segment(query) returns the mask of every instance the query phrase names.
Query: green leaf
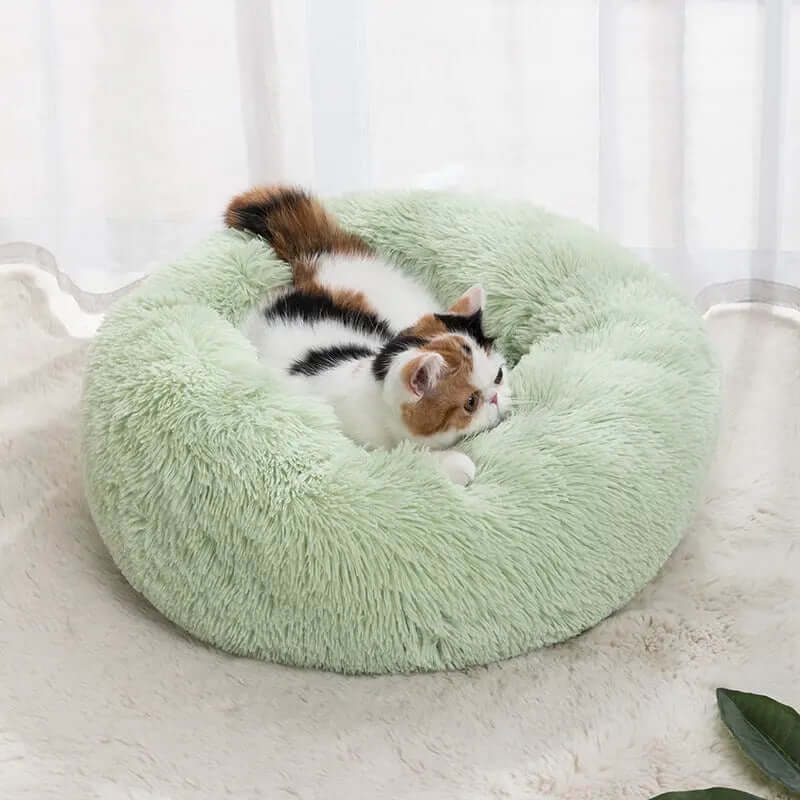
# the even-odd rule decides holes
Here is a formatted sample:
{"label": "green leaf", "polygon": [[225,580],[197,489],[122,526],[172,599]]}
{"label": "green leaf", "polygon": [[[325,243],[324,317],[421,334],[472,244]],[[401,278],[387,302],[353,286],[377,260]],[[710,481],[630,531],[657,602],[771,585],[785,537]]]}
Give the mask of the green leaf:
{"label": "green leaf", "polygon": [[729,788],[719,787],[714,787],[700,790],[671,792],[662,794],[650,799],[653,800],[763,800],[755,795]]}
{"label": "green leaf", "polygon": [[768,775],[793,791],[800,791],[800,715],[794,709],[766,696],[718,688],[716,694],[721,717],[736,739],[745,754]]}

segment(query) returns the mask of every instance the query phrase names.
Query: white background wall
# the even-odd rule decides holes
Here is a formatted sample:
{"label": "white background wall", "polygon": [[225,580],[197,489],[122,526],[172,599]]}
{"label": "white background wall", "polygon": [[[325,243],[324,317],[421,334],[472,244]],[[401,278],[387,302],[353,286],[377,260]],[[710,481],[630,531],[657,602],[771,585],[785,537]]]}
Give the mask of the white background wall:
{"label": "white background wall", "polygon": [[33,242],[52,252],[60,267],[88,288],[109,288],[170,258],[217,226],[229,195],[257,181],[289,180],[329,193],[363,188],[462,187],[530,200],[598,226],[676,275],[692,293],[708,283],[751,277],[800,284],[800,3],[787,0],[435,0],[239,0],[227,4],[197,0],[45,0],[24,4],[1,0],[0,85],[6,114],[0,133],[0,240]]}

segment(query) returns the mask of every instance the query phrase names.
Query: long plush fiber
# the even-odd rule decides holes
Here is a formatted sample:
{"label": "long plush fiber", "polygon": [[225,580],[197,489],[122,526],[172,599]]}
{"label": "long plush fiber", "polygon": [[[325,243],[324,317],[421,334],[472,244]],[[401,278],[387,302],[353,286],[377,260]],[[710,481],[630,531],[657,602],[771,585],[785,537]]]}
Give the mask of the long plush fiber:
{"label": "long plush fiber", "polygon": [[622,605],[653,577],[677,543],[699,491],[715,436],[720,382],[699,317],[677,294],[630,254],[582,225],[524,205],[500,204],[460,194],[357,195],[329,203],[344,223],[432,287],[445,303],[479,280],[489,293],[486,322],[511,361],[514,393],[525,404],[501,426],[462,445],[478,466],[476,481],[466,489],[447,482],[428,453],[412,446],[371,454],[342,437],[332,410],[318,399],[286,395],[279,375],[266,371],[234,325],[265,292],[289,281],[289,270],[262,241],[229,231],[216,235],[195,253],[152,276],[109,315],[91,348],[84,388],[83,442],[86,490],[92,514],[114,559],[131,584],[180,627],[228,651],[292,664],[367,673],[455,668],[504,658],[577,634]]}

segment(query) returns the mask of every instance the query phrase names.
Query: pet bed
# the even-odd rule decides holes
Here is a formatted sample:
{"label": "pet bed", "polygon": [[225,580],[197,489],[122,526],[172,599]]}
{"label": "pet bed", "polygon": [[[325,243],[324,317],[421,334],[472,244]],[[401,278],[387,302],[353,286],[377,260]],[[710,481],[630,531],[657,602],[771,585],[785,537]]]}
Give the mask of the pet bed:
{"label": "pet bed", "polygon": [[91,511],[110,553],[130,583],[179,627],[229,652],[280,662],[352,673],[377,673],[456,668],[502,659],[575,635],[619,608],[655,575],[679,540],[701,488],[716,432],[719,380],[700,317],[679,295],[633,255],[582,225],[529,206],[449,193],[358,194],[327,202],[340,221],[431,287],[445,304],[479,281],[488,291],[485,324],[509,359],[516,411],[500,425],[459,445],[477,463],[476,481],[466,488],[449,483],[428,451],[411,445],[370,453],[342,436],[332,409],[317,398],[289,393],[280,375],[267,371],[235,325],[266,292],[289,282],[289,270],[260,239],[232,231],[218,233],[196,251],[151,276],[111,311],[92,345],[84,385],[82,434],[86,491]]}

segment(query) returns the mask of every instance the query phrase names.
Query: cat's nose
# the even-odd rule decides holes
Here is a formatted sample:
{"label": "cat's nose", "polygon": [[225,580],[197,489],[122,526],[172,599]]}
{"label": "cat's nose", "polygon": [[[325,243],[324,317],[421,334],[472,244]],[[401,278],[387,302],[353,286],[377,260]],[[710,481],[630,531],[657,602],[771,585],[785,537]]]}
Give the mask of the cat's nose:
{"label": "cat's nose", "polygon": [[491,405],[492,404],[498,405],[498,394],[499,393],[495,392],[490,401]]}

